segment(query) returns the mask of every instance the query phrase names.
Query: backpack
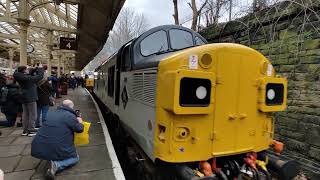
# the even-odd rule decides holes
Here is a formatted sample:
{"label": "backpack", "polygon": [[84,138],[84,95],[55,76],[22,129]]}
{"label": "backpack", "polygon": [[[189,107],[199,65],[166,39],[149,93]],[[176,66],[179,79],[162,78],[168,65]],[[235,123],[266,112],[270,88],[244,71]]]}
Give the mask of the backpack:
{"label": "backpack", "polygon": [[7,100],[8,92],[9,91],[7,87],[5,86],[1,88],[0,95],[0,105],[4,105],[5,104]]}

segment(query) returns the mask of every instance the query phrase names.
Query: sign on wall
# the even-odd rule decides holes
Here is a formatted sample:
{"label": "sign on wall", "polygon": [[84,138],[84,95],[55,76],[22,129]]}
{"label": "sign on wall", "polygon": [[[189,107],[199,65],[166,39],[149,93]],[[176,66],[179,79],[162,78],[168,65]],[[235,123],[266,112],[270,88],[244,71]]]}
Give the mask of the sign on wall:
{"label": "sign on wall", "polygon": [[60,37],[60,49],[71,50],[76,50],[77,48],[77,43],[75,38],[72,38]]}

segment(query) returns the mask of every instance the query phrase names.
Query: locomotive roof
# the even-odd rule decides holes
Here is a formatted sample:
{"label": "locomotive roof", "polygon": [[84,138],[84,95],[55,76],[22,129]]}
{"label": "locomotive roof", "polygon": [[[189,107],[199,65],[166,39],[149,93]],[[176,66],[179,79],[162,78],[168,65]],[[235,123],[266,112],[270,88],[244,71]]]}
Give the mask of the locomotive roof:
{"label": "locomotive roof", "polygon": [[[182,26],[176,25],[163,25],[152,28],[144,33],[143,33],[138,37],[133,39],[126,43],[113,54],[109,56],[107,60],[99,66],[96,70],[98,70],[100,66],[102,66],[109,61],[119,54],[122,50],[124,48],[129,45],[133,46],[132,49],[133,54],[133,59],[143,59],[143,62],[138,63],[136,64],[136,68],[143,68],[150,67],[154,66],[159,63],[159,61],[167,56],[172,54],[185,48],[173,50],[169,45],[168,51],[163,53],[157,53],[146,56],[143,56],[140,51],[140,44],[142,40],[143,40],[150,35],[156,32],[161,31],[170,32],[168,31],[172,29],[181,30],[188,32],[192,34],[194,40],[195,37],[199,37],[204,43],[207,43],[206,39],[196,32],[188,28]],[[169,38],[169,35],[166,37]],[[195,46],[195,44],[192,46],[191,47]]]}

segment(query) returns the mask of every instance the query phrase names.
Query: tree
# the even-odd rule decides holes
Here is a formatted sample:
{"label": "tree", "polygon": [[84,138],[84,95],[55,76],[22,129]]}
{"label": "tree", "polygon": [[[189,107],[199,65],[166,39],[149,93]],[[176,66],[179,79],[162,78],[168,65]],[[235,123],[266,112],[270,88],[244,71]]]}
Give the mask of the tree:
{"label": "tree", "polygon": [[124,8],[119,15],[114,26],[112,30],[109,34],[109,36],[108,40],[106,44],[106,49],[109,54],[113,53],[122,46],[122,45],[136,37],[137,37],[142,33],[146,31],[149,26],[148,20],[147,20],[143,14],[138,14],[136,13],[132,10],[128,8]]}
{"label": "tree", "polygon": [[253,11],[255,12],[260,10],[266,7],[267,5],[267,4],[266,0],[253,0]]}
{"label": "tree", "polygon": [[114,25],[113,29],[109,32],[109,36],[107,41],[104,47],[94,59],[90,63],[86,69],[88,70],[92,70],[94,69],[106,60],[110,55],[114,53],[123,45],[129,41],[137,37],[141,34],[146,31],[149,26],[148,20],[147,20],[143,14],[138,14],[134,11],[128,8],[123,8],[120,13]]}
{"label": "tree", "polygon": [[178,5],[177,0],[173,0],[174,8],[174,14],[173,15],[175,22],[176,25],[179,25],[179,20]]}
{"label": "tree", "polygon": [[191,29],[195,31],[197,30],[198,19],[201,15],[201,12],[203,8],[204,8],[208,1],[209,0],[205,0],[201,6],[199,10],[197,9],[196,0],[191,0],[191,4],[190,1],[188,4],[192,10],[193,15],[192,16],[192,22]]}
{"label": "tree", "polygon": [[204,9],[205,12],[204,15],[206,19],[206,26],[208,26],[212,24],[218,24],[218,22],[220,15],[221,8],[229,1],[227,0],[208,0],[208,1]]}

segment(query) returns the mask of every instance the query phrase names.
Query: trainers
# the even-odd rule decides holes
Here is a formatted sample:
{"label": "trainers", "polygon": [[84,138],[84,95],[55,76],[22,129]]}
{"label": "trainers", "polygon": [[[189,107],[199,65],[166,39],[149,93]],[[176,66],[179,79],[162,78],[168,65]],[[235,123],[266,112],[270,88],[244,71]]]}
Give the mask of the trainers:
{"label": "trainers", "polygon": [[21,136],[27,136],[28,135],[28,131],[24,130],[23,129],[23,134],[22,132]]}
{"label": "trainers", "polygon": [[38,130],[39,130],[41,126],[37,126],[33,129]]}
{"label": "trainers", "polygon": [[46,179],[50,180],[54,180],[55,179],[55,175],[57,170],[56,166],[53,161],[50,161],[48,171],[47,169],[46,175]]}
{"label": "trainers", "polygon": [[37,135],[37,132],[29,131],[28,135],[29,137],[33,137],[33,136]]}

